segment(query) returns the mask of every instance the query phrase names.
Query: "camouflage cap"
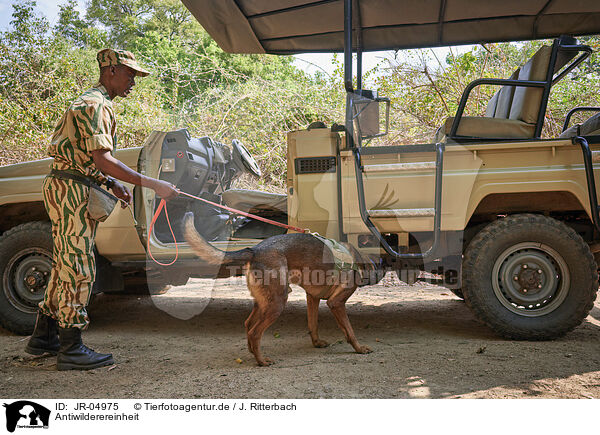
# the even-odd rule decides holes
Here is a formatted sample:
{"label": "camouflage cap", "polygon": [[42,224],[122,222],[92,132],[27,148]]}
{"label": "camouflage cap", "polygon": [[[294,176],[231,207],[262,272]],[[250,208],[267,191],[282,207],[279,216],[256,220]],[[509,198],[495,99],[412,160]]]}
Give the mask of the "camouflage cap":
{"label": "camouflage cap", "polygon": [[107,48],[98,52],[97,57],[100,68],[113,65],[125,65],[136,71],[136,76],[144,77],[150,74],[148,71],[140,67],[132,53],[125,50],[113,49]]}

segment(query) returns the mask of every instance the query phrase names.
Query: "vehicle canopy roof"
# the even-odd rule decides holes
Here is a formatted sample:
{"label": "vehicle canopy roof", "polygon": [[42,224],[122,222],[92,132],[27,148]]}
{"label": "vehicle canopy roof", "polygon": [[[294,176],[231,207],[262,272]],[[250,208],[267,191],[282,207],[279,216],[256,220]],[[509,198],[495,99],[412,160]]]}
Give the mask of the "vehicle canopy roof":
{"label": "vehicle canopy roof", "polygon": [[[359,44],[363,51],[416,48],[481,43],[551,38],[566,34],[575,36],[600,33],[600,0],[353,0],[354,46]],[[340,52],[344,50],[344,9],[346,0],[303,1],[299,0],[181,0],[222,49],[231,53],[255,53],[288,54],[307,52]]]}

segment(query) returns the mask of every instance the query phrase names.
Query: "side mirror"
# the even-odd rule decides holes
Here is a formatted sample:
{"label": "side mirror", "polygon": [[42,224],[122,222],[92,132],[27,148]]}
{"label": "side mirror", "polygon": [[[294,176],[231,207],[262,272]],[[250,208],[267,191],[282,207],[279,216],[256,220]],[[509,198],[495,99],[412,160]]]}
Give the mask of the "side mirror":
{"label": "side mirror", "polygon": [[[390,100],[387,98],[381,98],[377,97],[376,92],[364,90],[352,95],[353,118],[356,137],[360,140],[383,136],[387,134],[389,130],[389,118]],[[385,131],[381,133],[380,103],[386,103]]]}

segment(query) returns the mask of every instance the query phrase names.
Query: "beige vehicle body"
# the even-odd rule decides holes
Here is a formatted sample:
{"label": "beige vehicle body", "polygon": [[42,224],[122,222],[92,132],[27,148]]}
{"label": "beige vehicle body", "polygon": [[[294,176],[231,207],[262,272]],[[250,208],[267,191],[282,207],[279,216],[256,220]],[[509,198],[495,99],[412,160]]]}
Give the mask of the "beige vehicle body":
{"label": "beige vehicle body", "polygon": [[[545,213],[562,212],[587,215],[591,222],[585,171],[580,150],[569,138],[526,142],[481,143],[469,145],[446,146],[442,203],[442,231],[464,231],[471,225],[493,215],[521,212],[538,212]],[[291,225],[310,229],[332,238],[337,237],[340,225],[337,206],[337,182],[335,174],[295,174],[293,162],[298,158],[337,156],[338,149],[341,157],[343,219],[341,223],[343,231],[351,237],[370,234],[359,213],[353,154],[343,147],[343,138],[329,129],[291,132],[288,136],[288,203]],[[367,172],[365,178],[365,194],[368,210],[377,209],[383,198],[387,198],[388,209],[433,209],[435,176],[432,163],[436,162],[433,153],[401,154],[396,147],[382,147],[383,153],[362,158]],[[382,232],[399,234],[399,240],[407,243],[406,233],[433,231],[433,216],[420,216],[401,218],[390,213],[389,217],[373,217],[374,222]],[[384,253],[377,247],[377,253]]]}
{"label": "beige vehicle body", "polygon": [[[591,221],[585,173],[580,151],[569,138],[541,141],[463,145],[447,148],[444,176],[442,231],[463,231],[480,216],[519,212],[562,212],[585,213]],[[358,212],[353,156],[343,146],[343,137],[327,128],[321,129],[293,131],[288,134],[288,196],[289,224],[336,239],[339,229],[337,199],[337,183],[335,174],[295,174],[293,162],[298,158],[335,157],[339,149],[342,158],[343,228],[347,234],[369,234]],[[431,168],[399,170],[395,164],[433,162],[432,153],[421,153],[405,156],[388,147],[391,152],[371,157],[365,165],[385,165],[366,179],[366,190],[369,208],[374,208],[384,195],[385,190],[396,194],[391,200],[399,208],[431,208],[433,204],[434,178]],[[7,166],[0,168],[0,208],[2,215],[2,232],[16,225],[44,217],[41,186],[51,164],[51,158],[38,161]],[[107,220],[99,225],[96,243],[99,252],[112,261],[146,260],[145,235],[142,239],[129,209],[116,208]],[[404,218],[376,218],[375,222],[384,232],[400,233],[431,231],[432,216]],[[141,147],[116,151],[117,158],[136,171]],[[156,244],[155,249],[166,258],[175,253],[174,248]],[[148,221],[138,227],[145,230],[149,224],[149,212],[140,215]],[[594,160],[600,162],[600,146],[593,152]],[[247,243],[226,242],[234,249]]]}
{"label": "beige vehicle body", "polygon": [[[448,247],[432,262],[413,261],[399,266],[394,264],[387,253],[373,242],[360,244],[358,238],[373,239],[359,212],[353,154],[345,146],[344,135],[327,128],[315,128],[288,133],[288,163],[287,194],[288,224],[307,229],[337,240],[341,231],[359,249],[393,268],[403,269],[405,275],[398,274],[403,280],[428,279],[454,289],[461,289],[460,264],[445,262],[444,256],[457,256],[472,235],[470,231],[498,215],[528,212],[560,216],[565,219],[574,219],[592,229],[584,168],[580,149],[568,139],[521,142],[487,143],[447,146],[445,154],[441,228],[443,234],[459,234],[460,249]],[[97,254],[102,258],[104,272],[99,272],[97,291],[122,291],[128,287],[128,276],[133,274],[136,287],[151,276],[150,290],[170,284],[184,284],[189,277],[215,277],[216,270],[202,268],[192,251],[180,239],[177,251],[171,240],[163,241],[150,234],[150,248],[157,261],[170,262],[178,250],[179,260],[170,267],[158,266],[147,253],[148,231],[157,201],[151,190],[134,188],[134,212],[117,207],[107,220],[99,225],[96,241]],[[381,147],[382,153],[362,157],[367,170],[364,183],[367,209],[412,210],[431,210],[434,204],[435,172],[431,163],[436,157],[430,152],[403,154],[394,147]],[[42,202],[41,185],[48,172],[51,158],[39,161],[0,167],[0,209],[3,234],[27,222],[48,221]],[[392,215],[372,218],[382,233],[396,235],[399,249],[407,252],[415,249],[414,243],[409,247],[409,234],[421,234],[425,244],[430,243],[434,221],[432,215],[409,217]],[[141,162],[160,162],[160,147],[155,146],[144,160],[139,158],[143,147],[117,151],[117,157],[133,169],[158,177],[157,164],[137,165]],[[340,154],[341,185],[335,172],[319,173],[297,173],[295,162],[334,158]],[[234,250],[253,246],[261,239],[231,239],[212,242],[222,250]],[[421,270],[435,273],[439,264],[455,270],[450,280],[420,274]],[[342,196],[342,210],[338,206],[338,185]],[[587,241],[594,247],[595,238]],[[125,279],[113,279],[121,274]]]}
{"label": "beige vehicle body", "polygon": [[[49,172],[52,158],[42,160],[0,167],[0,212],[2,216],[2,233],[17,225],[38,220],[49,220],[43,204],[42,187],[43,180]],[[128,258],[145,259],[145,251],[136,230],[135,222],[127,209],[118,208],[111,214],[107,220],[99,225],[96,242],[97,249],[106,257],[116,261]],[[137,162],[141,148],[117,150],[116,157],[133,169],[137,169]]]}
{"label": "beige vehicle body", "polygon": [[[569,139],[527,141],[446,146],[442,203],[442,231],[462,232],[494,215],[522,212],[584,216],[591,222],[585,172],[580,149]],[[327,128],[291,131],[288,135],[288,163],[287,196],[288,223],[336,239],[341,229],[364,253],[386,255],[382,248],[358,246],[358,235],[371,235],[359,214],[353,154],[345,148],[344,136]],[[388,210],[405,209],[431,210],[433,206],[435,173],[431,164],[436,159],[432,152],[402,154],[394,147],[381,147],[384,153],[363,157],[363,163],[368,170],[365,180],[365,194],[369,210],[377,209],[385,198]],[[148,261],[147,234],[156,201],[151,190],[135,188],[135,220],[130,209],[117,207],[107,220],[99,225],[96,241],[97,252],[112,263],[122,264]],[[2,216],[2,233],[19,224],[47,219],[42,200],[42,181],[49,171],[51,159],[0,167],[0,212]],[[400,217],[391,215],[372,218],[381,232],[397,234],[399,245],[408,248],[408,234],[432,232],[433,216]],[[297,173],[295,162],[299,159],[334,157],[339,153],[341,164],[342,222],[339,218],[337,173]],[[151,170],[137,167],[142,147],[117,151],[116,157],[132,168],[153,176],[160,176]],[[176,252],[173,244],[150,237],[152,253],[159,260],[172,259]],[[214,242],[222,250],[233,250],[251,246],[259,240],[228,240]],[[179,249],[180,258],[195,258],[190,250],[184,246]],[[160,154],[149,156],[149,161],[160,161]],[[600,155],[600,145],[593,155]]]}

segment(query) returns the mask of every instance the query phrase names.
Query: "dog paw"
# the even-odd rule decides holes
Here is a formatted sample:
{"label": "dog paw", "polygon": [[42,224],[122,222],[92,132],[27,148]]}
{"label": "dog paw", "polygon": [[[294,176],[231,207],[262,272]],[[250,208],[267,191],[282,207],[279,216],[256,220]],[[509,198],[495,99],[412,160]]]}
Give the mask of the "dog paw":
{"label": "dog paw", "polygon": [[372,350],[367,346],[360,346],[356,351],[361,354],[367,354],[372,352]]}
{"label": "dog paw", "polygon": [[269,366],[273,364],[273,362],[272,360],[268,358],[265,358],[261,360],[257,360],[258,365],[262,367],[264,367]]}
{"label": "dog paw", "polygon": [[314,341],[313,342],[313,346],[316,348],[324,348],[329,346],[329,343],[323,340],[319,340],[321,339]]}

